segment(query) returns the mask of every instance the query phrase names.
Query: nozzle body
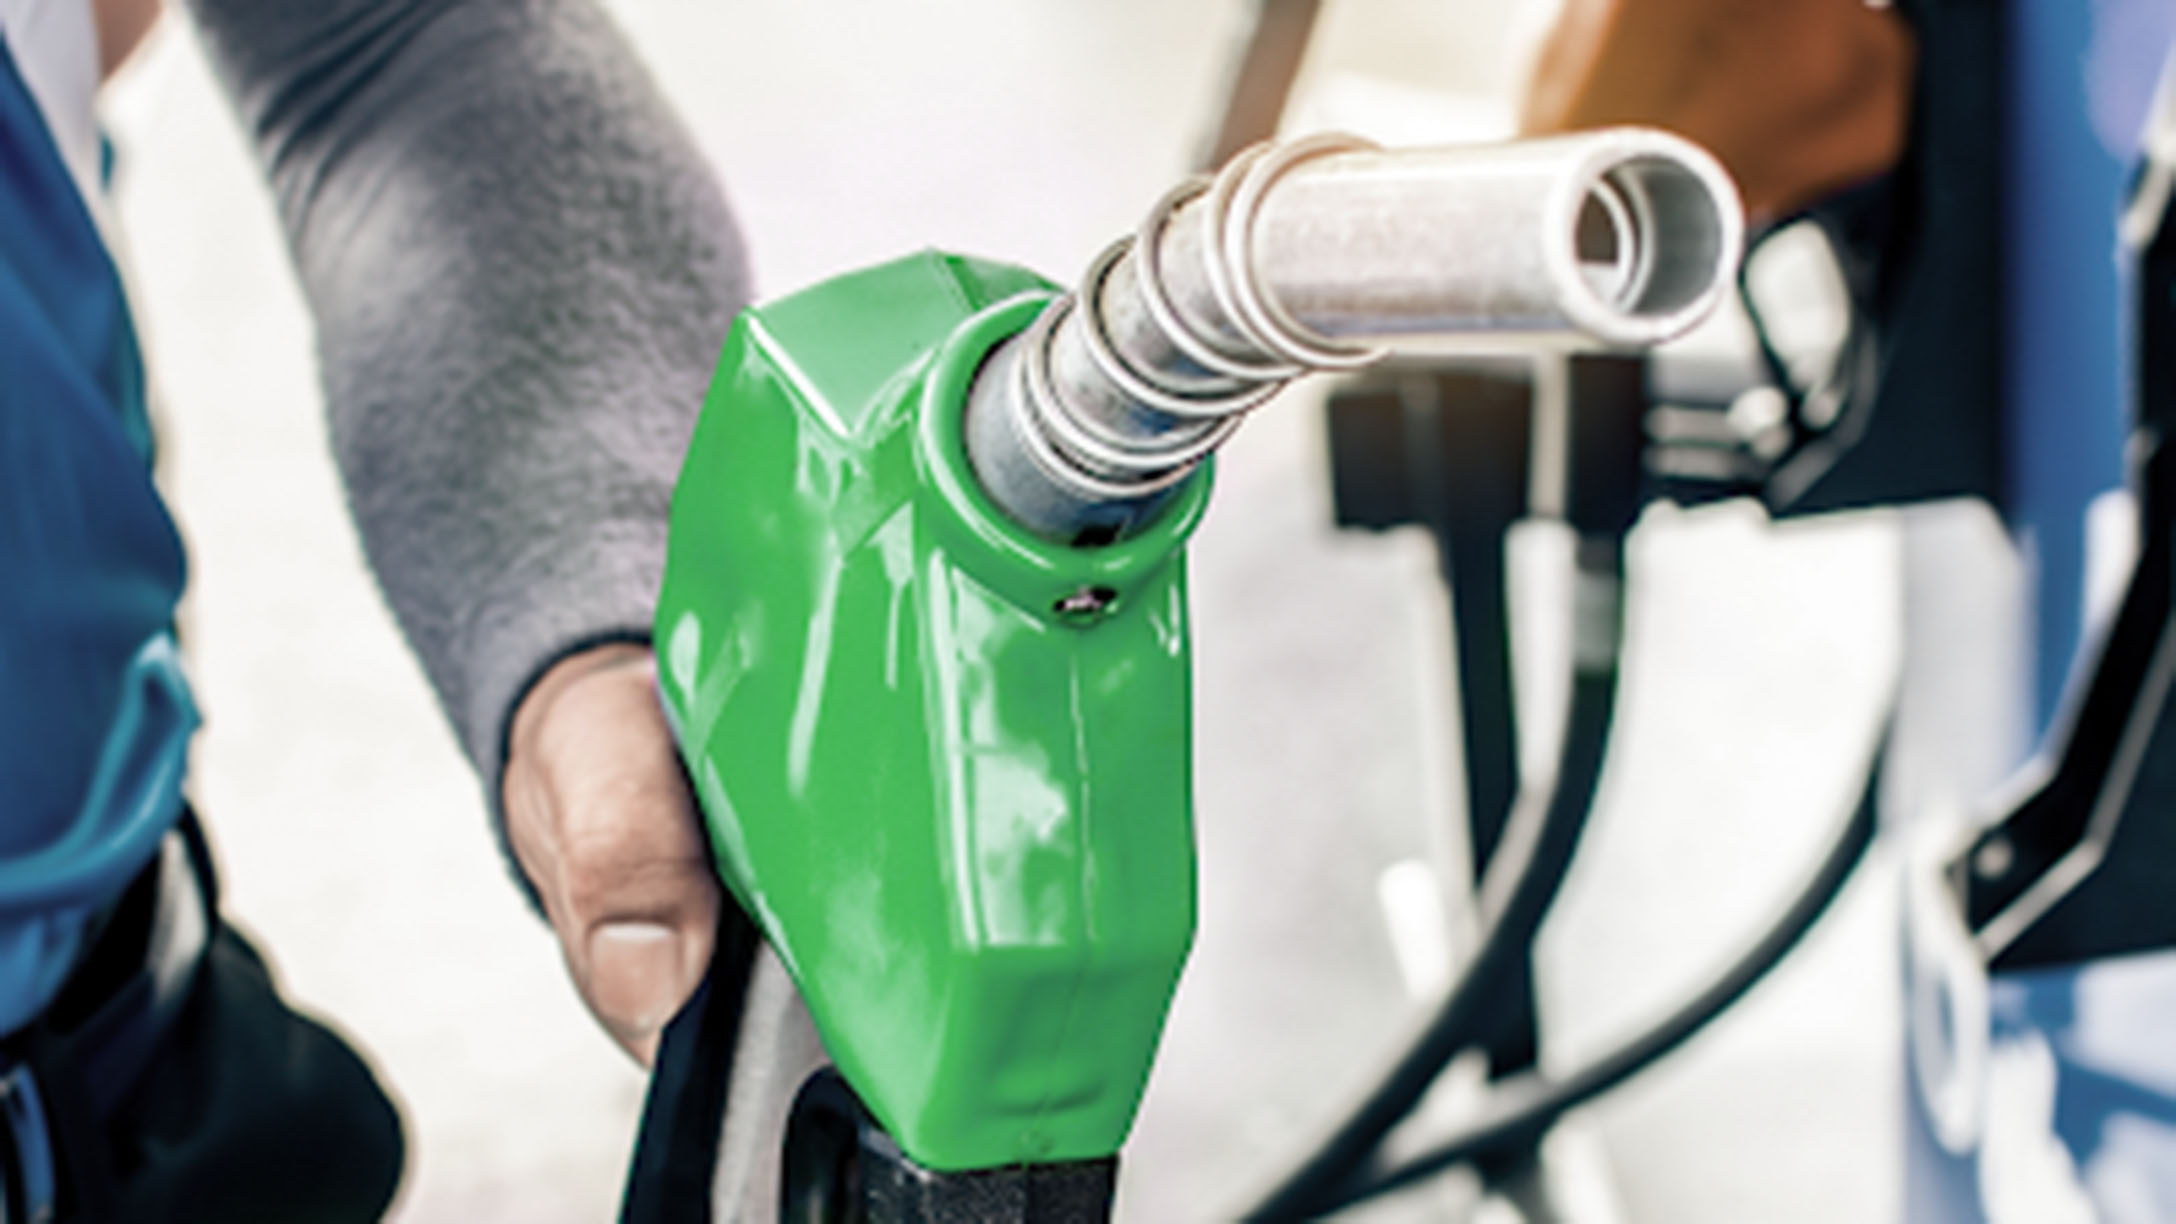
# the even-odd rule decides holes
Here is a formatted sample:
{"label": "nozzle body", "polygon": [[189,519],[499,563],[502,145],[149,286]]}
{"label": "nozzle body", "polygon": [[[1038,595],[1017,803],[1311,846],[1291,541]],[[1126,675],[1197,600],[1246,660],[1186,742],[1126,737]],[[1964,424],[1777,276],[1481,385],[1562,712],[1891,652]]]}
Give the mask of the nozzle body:
{"label": "nozzle body", "polygon": [[1129,1128],[1194,927],[1188,632],[1183,544],[1209,494],[1204,481],[1139,535],[1110,548],[1078,549],[1034,537],[986,502],[967,469],[959,411],[989,348],[1018,333],[1053,296],[1047,283],[1021,269],[931,252],[853,273],[744,311],[732,328],[674,495],[667,563],[655,624],[660,692],[699,797],[719,871],[792,974],[831,1059],[909,1157],[943,1172],[1105,1158],[1117,1152]]}

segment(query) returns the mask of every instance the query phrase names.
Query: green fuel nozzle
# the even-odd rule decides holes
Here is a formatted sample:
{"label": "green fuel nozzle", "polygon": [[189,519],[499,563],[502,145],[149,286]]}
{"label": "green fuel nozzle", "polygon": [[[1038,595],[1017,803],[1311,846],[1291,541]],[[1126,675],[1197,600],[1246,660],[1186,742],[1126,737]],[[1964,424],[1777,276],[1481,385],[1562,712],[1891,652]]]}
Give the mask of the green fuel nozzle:
{"label": "green fuel nozzle", "polygon": [[1075,295],[1014,267],[932,252],[849,274],[744,312],[728,338],[677,487],[656,628],[661,687],[725,880],[793,975],[836,1066],[908,1157],[935,1171],[1088,1160],[1115,1154],[1130,1127],[1195,924],[1185,544],[1210,495],[1205,460],[1251,410],[1291,378],[1417,346],[1652,345],[1696,323],[1731,282],[1743,231],[1734,190],[1710,157],[1660,132],[1620,131],[1464,149],[1385,151],[1342,137],[1258,149],[1160,202],[1138,235],[1106,250]]}

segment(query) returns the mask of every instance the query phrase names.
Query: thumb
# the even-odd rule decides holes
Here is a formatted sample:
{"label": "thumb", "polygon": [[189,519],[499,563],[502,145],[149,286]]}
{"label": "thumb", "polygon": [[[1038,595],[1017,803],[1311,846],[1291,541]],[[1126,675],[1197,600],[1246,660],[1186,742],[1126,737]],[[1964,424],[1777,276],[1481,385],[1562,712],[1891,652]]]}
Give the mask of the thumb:
{"label": "thumb", "polygon": [[503,785],[509,842],[542,900],[579,994],[610,1035],[644,1066],[653,1058],[659,1033],[699,984],[710,957],[721,893],[655,692],[653,663],[647,648],[612,644],[572,656],[545,673],[517,710]]}

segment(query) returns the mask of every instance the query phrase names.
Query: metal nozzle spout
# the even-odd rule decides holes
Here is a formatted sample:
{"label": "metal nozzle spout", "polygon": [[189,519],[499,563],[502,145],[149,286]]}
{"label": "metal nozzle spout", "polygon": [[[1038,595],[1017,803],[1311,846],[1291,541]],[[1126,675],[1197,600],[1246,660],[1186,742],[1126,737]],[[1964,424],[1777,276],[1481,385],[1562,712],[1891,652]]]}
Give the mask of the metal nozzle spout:
{"label": "metal nozzle spout", "polygon": [[971,464],[994,501],[1038,534],[1085,544],[1115,539],[1148,516],[1253,409],[1301,373],[1363,367],[1389,352],[1588,346],[1642,349],[1682,333],[1706,316],[1732,281],[1744,238],[1737,192],[1717,162],[1690,142],[1655,130],[1617,129],[1489,146],[1386,151],[1351,136],[1321,136],[1244,151],[1212,179],[1191,179],[1156,204],[1138,232],[1104,250],[1079,287],[990,357],[971,394],[965,431]]}

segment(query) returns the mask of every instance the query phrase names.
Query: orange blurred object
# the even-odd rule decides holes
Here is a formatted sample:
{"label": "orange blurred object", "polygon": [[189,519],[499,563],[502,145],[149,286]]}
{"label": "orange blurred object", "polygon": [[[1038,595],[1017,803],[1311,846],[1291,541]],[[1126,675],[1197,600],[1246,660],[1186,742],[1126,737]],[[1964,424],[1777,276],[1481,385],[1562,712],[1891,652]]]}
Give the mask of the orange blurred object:
{"label": "orange blurred object", "polygon": [[1890,169],[1902,150],[1909,113],[1915,52],[1911,29],[1896,13],[1860,0],[1565,0],[1564,9],[1540,52],[1522,109],[1522,130],[1537,135],[1618,123],[1648,124],[1677,132],[1713,150],[1737,178],[1750,215],[1771,220]]}

